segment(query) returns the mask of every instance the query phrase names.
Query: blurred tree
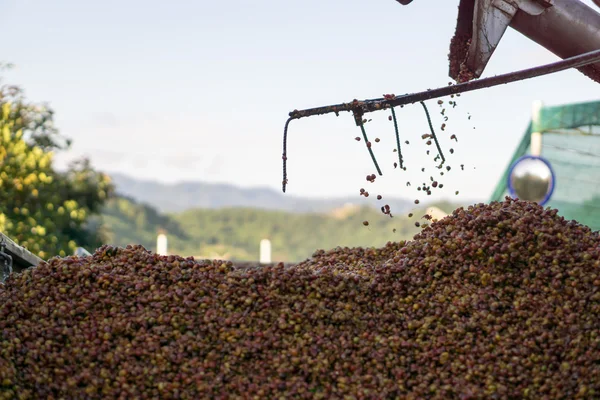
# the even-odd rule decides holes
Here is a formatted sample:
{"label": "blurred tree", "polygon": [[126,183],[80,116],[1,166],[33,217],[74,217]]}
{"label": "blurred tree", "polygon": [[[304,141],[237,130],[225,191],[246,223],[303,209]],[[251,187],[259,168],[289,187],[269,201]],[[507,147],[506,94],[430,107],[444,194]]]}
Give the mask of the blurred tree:
{"label": "blurred tree", "polygon": [[24,97],[21,88],[4,84],[0,82],[0,230],[19,244],[44,259],[58,255],[63,256],[72,254],[76,247],[82,246],[92,251],[104,242],[104,232],[98,220],[90,217],[99,213],[107,200],[112,196],[114,189],[108,176],[94,170],[87,159],[75,161],[63,172],[56,171],[52,165],[53,152],[67,150],[72,143],[60,134],[53,123],[53,111],[47,106],[29,103]]}

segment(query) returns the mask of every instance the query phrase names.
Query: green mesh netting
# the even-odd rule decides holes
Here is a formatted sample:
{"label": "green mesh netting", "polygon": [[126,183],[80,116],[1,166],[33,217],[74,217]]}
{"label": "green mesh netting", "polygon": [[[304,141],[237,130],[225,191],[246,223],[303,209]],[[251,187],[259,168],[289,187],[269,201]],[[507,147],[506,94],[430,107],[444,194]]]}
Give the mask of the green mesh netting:
{"label": "green mesh netting", "polygon": [[517,159],[529,153],[532,132],[542,132],[542,147],[541,156],[549,161],[556,175],[556,184],[554,192],[547,206],[558,209],[561,215],[568,219],[572,219],[589,226],[594,230],[600,230],[600,101],[594,102],[542,108],[538,121],[531,121],[522,139],[510,161],[492,196],[491,201],[499,201],[508,195],[507,179],[510,167]]}

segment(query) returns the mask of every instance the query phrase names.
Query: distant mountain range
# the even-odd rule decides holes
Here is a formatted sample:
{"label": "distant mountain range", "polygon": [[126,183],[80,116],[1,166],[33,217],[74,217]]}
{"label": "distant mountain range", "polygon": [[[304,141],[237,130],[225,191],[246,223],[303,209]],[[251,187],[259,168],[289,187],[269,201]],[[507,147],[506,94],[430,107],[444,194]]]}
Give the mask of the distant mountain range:
{"label": "distant mountain range", "polygon": [[[297,213],[326,212],[344,205],[349,204],[372,206],[373,202],[364,197],[319,199],[306,198],[283,195],[269,188],[243,188],[228,184],[220,184],[200,182],[184,182],[172,184],[164,184],[156,181],[146,180],[141,180],[120,174],[110,174],[118,193],[150,205],[164,213],[175,213],[197,208],[210,209],[233,208],[241,207],[292,212]],[[414,205],[407,199],[387,199],[387,203],[397,212],[403,212],[409,209]]]}
{"label": "distant mountain range", "polygon": [[[276,211],[283,211],[295,213],[316,213],[327,212],[349,204],[361,206],[376,207],[371,199],[358,196],[323,199],[315,199],[283,195],[269,188],[242,188],[234,185],[199,182],[183,182],[172,184],[164,184],[156,181],[136,179],[122,174],[110,174],[119,194],[132,198],[139,202],[147,204],[155,208],[162,213],[177,213],[193,209],[251,208]],[[405,213],[414,207],[413,202],[407,199],[387,197],[386,202],[397,213]],[[465,205],[473,203],[466,201]]]}

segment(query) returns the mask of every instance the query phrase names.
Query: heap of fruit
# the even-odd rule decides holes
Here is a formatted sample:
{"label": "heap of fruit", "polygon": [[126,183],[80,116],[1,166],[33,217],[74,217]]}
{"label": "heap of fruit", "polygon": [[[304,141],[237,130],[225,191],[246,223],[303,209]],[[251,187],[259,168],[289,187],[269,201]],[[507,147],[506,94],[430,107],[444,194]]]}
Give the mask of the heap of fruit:
{"label": "heap of fruit", "polygon": [[293,267],[236,268],[230,263],[157,256],[140,247],[116,248],[104,246],[91,257],[56,259],[10,278],[0,290],[0,398],[138,399],[271,399],[374,399],[589,398],[600,398],[600,236],[586,227],[570,222],[535,204],[510,200],[462,209],[422,230],[411,242],[374,249],[337,249],[331,252],[318,252],[312,259]]}
{"label": "heap of fruit", "polygon": [[399,242],[389,242],[382,248],[358,248],[339,247],[329,251],[319,250],[315,252],[311,258],[295,266],[294,269],[308,269],[315,272],[323,272],[335,274],[343,274],[347,276],[352,273],[359,274],[365,277],[369,277],[370,271],[366,266],[381,265],[391,258],[405,245],[405,241]]}

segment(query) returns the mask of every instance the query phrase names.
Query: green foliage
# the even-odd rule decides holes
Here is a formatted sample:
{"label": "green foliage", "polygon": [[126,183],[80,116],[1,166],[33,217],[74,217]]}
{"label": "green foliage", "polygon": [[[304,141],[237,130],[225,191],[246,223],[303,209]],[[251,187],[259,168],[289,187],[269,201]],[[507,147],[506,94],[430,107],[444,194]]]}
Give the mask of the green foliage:
{"label": "green foliage", "polygon": [[[280,261],[300,261],[308,257],[317,249],[329,249],[338,246],[361,247],[382,246],[388,241],[396,241],[410,238],[418,231],[413,222],[402,216],[389,217],[368,207],[364,207],[337,214],[298,214],[241,208],[213,210],[207,209],[191,210],[175,215],[174,218],[190,236],[195,239],[193,243],[184,243],[182,247],[184,254],[204,253],[202,244],[209,245],[221,244],[230,249],[240,248],[245,251],[231,254],[235,257],[244,257],[244,261],[256,261],[259,257],[259,243],[261,239],[267,238],[271,240],[273,259]],[[368,226],[363,226],[363,221],[370,221]],[[198,249],[196,242],[201,244]],[[397,227],[397,233],[392,231]]]}
{"label": "green foliage", "polygon": [[[174,254],[207,258],[228,258],[241,261],[257,261],[259,257],[259,242],[266,237],[271,240],[273,254],[272,258],[277,261],[294,262],[305,260],[317,249],[329,249],[338,246],[381,247],[388,241],[410,240],[419,230],[414,224],[418,220],[422,223],[428,222],[420,218],[426,213],[423,209],[415,210],[413,219],[399,214],[391,218],[369,207],[346,207],[324,214],[317,213],[303,214],[245,208],[215,209],[196,209],[166,216],[160,214],[151,207],[119,196],[108,201],[103,213],[103,220],[108,229],[109,244],[123,246],[130,244],[141,244],[149,250],[156,250],[156,235],[161,231],[167,232],[169,240],[169,252]],[[450,211],[455,208],[449,202],[435,206]],[[370,221],[368,226],[363,226],[363,221]]]}
{"label": "green foliage", "polygon": [[157,234],[161,232],[168,232],[170,240],[180,241],[184,241],[189,239],[177,222],[167,216],[160,214],[157,210],[150,206],[143,204],[138,204],[132,199],[122,196],[109,199],[103,210],[102,217],[103,226],[107,227],[106,234],[106,242],[110,244],[126,245],[129,244],[140,244],[149,249],[155,249]]}
{"label": "green foliage", "polygon": [[16,242],[44,259],[54,256],[71,254],[77,246],[96,248],[104,242],[101,226],[90,223],[89,217],[99,212],[113,191],[109,177],[94,170],[86,159],[72,163],[66,172],[58,172],[53,167],[52,161],[53,151],[68,149],[70,141],[61,136],[53,124],[53,113],[49,108],[28,103],[18,88],[13,86],[1,86],[0,94],[0,230]]}

